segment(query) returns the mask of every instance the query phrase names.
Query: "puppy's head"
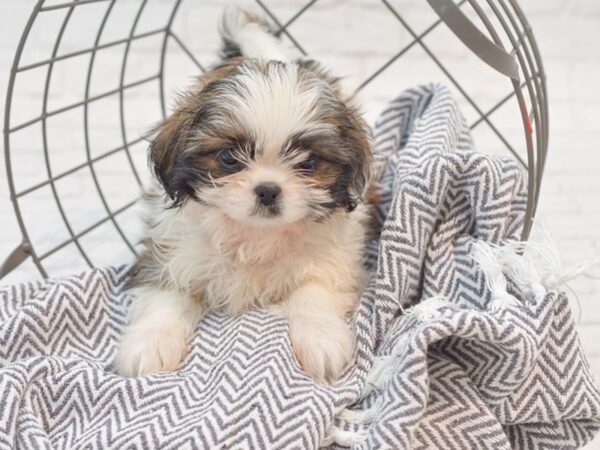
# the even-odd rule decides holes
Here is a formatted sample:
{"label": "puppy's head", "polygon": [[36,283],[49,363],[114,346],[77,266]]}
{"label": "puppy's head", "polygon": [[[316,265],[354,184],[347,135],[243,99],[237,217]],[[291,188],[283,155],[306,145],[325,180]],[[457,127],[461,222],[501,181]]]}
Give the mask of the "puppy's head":
{"label": "puppy's head", "polygon": [[336,81],[312,64],[302,64],[233,59],[199,79],[197,86],[182,96],[174,113],[160,125],[150,150],[150,158],[157,176],[176,205],[189,201],[196,201],[218,210],[239,222],[257,225],[282,225],[304,220],[321,221],[338,209],[353,210],[361,198],[369,177],[371,152],[365,125],[356,110],[342,101],[336,89]]}

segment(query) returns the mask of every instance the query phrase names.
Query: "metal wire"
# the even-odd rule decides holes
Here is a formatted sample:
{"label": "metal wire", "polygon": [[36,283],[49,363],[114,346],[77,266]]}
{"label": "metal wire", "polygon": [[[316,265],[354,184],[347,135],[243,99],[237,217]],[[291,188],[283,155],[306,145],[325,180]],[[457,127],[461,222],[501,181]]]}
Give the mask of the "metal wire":
{"label": "metal wire", "polygon": [[[19,202],[15,192],[15,187],[12,172],[10,145],[10,138],[11,134],[10,129],[13,93],[16,77],[22,53],[36,18],[45,0],[39,0],[35,6],[26,24],[21,37],[19,41],[11,69],[5,106],[4,127],[4,138],[5,160],[10,195],[18,224],[22,234],[22,241],[18,247],[12,253],[18,253],[18,249],[21,249],[23,254],[30,255],[34,263],[43,277],[48,275],[40,261],[36,251],[30,244],[31,241],[21,213]],[[3,276],[15,268],[16,266],[4,264],[0,276]],[[21,263],[25,258],[19,258],[16,263]]]}
{"label": "metal wire", "polygon": [[[45,84],[42,111],[42,138],[45,164],[49,181],[53,179],[53,175],[50,162],[47,134],[47,118],[46,113],[49,94],[49,89],[55,62],[53,60],[48,66]],[[77,248],[87,264],[92,268],[92,263],[76,238],[70,222],[65,212],[55,184],[52,180],[50,183],[51,190],[61,217],[64,223],[66,228]],[[56,39],[52,53],[52,58],[56,57],[65,30],[74,10],[73,4],[69,9],[63,20],[62,24]]]}
{"label": "metal wire", "polygon": [[[97,50],[93,50],[91,55],[87,73],[86,84],[84,98],[84,135],[87,163],[97,191],[102,204],[117,232],[134,255],[138,253],[119,225],[109,207],[102,189],[99,183],[97,174],[92,163],[91,150],[89,134],[89,96],[91,85],[91,79]],[[141,186],[141,181],[137,172],[133,164],[129,150],[129,144],[126,137],[125,130],[123,107],[124,79],[124,74],[127,51],[131,42],[131,38],[127,42],[127,49],[125,53],[119,87],[118,90],[120,101],[120,114],[123,143],[121,149],[125,151],[134,175],[139,186]],[[110,16],[116,0],[112,0],[103,18],[96,36],[94,47],[97,47],[102,36],[108,19]],[[135,27],[131,29],[130,38],[132,37]],[[138,18],[140,13],[137,14],[136,23]]]}
{"label": "metal wire", "polygon": [[[149,0],[140,0],[127,37],[101,43],[107,23],[118,0],[83,0],[45,5],[46,0],[37,0],[18,44],[10,74],[5,107],[4,136],[5,156],[9,189],[17,221],[22,234],[22,241],[0,269],[0,278],[29,256],[44,277],[48,276],[45,259],[72,244],[90,267],[95,263],[79,241],[103,224],[111,224],[126,247],[135,255],[135,247],[116,218],[134,205],[134,200],[116,209],[111,209],[95,168],[95,164],[115,154],[124,154],[132,176],[140,186],[141,178],[134,163],[131,148],[143,141],[143,137],[129,138],[126,120],[126,91],[137,87],[157,84],[161,112],[164,117],[167,113],[165,78],[169,48],[176,48],[183,52],[201,73],[207,68],[172,27],[183,0],[172,0],[164,25],[149,31],[138,32],[138,25]],[[359,83],[354,93],[356,95],[374,82],[410,50],[418,46],[424,51],[477,113],[478,117],[470,125],[473,130],[485,123],[528,172],[528,193],[523,238],[527,238],[538,203],[548,144],[548,113],[545,75],[539,50],[530,26],[516,0],[458,0],[456,4],[443,0],[428,0],[431,6],[455,7],[460,11],[469,6],[480,19],[489,41],[515,60],[520,74],[509,78],[512,89],[490,107],[483,107],[468,93],[460,79],[451,73],[440,55],[436,55],[426,40],[443,23],[452,28],[450,19],[441,15],[419,34],[389,0],[381,0],[383,6],[412,37],[411,41],[393,53],[391,57]],[[83,107],[85,161],[61,172],[53,171],[50,161],[51,150],[48,140],[48,119]],[[37,250],[38,244],[32,241],[23,215],[22,202],[26,196],[48,186],[69,237],[42,253]],[[77,233],[69,220],[55,183],[87,167],[104,213],[104,217]],[[40,123],[46,179],[17,191],[11,156],[17,149],[12,146],[14,134]],[[48,109],[54,63],[89,54],[83,99],[56,109]],[[121,144],[92,157],[90,107],[95,102],[113,96],[118,97]],[[41,115],[13,125],[14,89],[19,75],[38,68],[47,68]],[[62,40],[75,8],[102,3],[107,5],[98,27],[93,45],[79,50],[60,52]],[[65,10],[65,15],[48,58],[26,64],[21,63],[24,48],[29,39],[36,19],[47,12]],[[136,41],[154,36],[161,37],[158,73],[125,83],[132,44]],[[96,66],[96,57],[99,51],[125,44],[120,66],[118,87],[91,96],[93,70]],[[319,0],[308,0],[286,20],[281,20],[263,0],[255,0],[257,5],[277,27],[276,33],[288,39],[303,56],[309,54],[290,30],[292,26],[317,4]],[[494,122],[492,117],[510,101],[516,101],[521,114],[513,120],[522,124],[524,139],[511,141]],[[479,4],[485,1],[490,14]],[[510,48],[505,48],[504,41],[510,42]],[[460,30],[453,29],[460,39]]]}

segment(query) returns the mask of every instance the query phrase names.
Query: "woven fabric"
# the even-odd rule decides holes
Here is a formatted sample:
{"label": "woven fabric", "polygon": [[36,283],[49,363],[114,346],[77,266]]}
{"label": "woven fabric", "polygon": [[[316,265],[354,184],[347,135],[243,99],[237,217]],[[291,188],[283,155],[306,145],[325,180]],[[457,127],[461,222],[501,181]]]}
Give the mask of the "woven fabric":
{"label": "woven fabric", "polygon": [[565,294],[551,289],[536,297],[511,288],[517,302],[498,304],[472,254],[476,242],[498,243],[518,237],[525,208],[525,181],[514,160],[475,153],[469,131],[448,90],[436,84],[408,90],[390,104],[375,125],[376,168],[383,200],[378,211],[382,235],[368,245],[366,263],[373,273],[352,321],[357,338],[356,361],[336,386],[317,385],[300,370],[291,350],[286,322],[259,310],[239,317],[209,314],[197,328],[189,352],[178,371],[131,379],[117,376],[110,370],[131,301],[123,290],[128,268],[97,269],[69,278],[3,288],[0,293],[0,448],[35,448],[308,449],[322,446],[382,449],[515,448],[577,448],[590,440],[600,425],[600,396],[582,351]]}

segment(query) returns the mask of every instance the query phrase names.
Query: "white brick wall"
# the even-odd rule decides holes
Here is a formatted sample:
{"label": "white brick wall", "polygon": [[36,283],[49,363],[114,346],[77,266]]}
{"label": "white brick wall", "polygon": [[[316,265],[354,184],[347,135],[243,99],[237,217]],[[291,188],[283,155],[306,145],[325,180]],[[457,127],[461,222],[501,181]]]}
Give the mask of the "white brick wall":
{"label": "white brick wall", "polygon": [[[566,262],[577,262],[583,257],[600,254],[600,150],[599,146],[600,100],[600,45],[600,2],[596,0],[526,0],[521,1],[539,41],[548,76],[551,127],[550,147],[539,212],[557,241]],[[310,53],[348,77],[350,86],[362,80],[410,40],[409,34],[401,29],[379,0],[321,0],[290,30]],[[428,42],[465,85],[469,93],[479,99],[484,109],[509,88],[507,82],[478,62],[441,26]],[[417,83],[444,79],[437,68],[429,63],[422,50],[416,46],[377,81],[361,92],[368,119],[372,120],[384,103],[404,88]],[[185,0],[173,26],[203,64],[210,62],[217,44],[216,21],[226,1],[210,0],[193,10],[199,3]],[[51,168],[56,174],[86,160],[83,132],[83,109],[47,121]],[[56,183],[67,215],[77,233],[106,214],[87,168]],[[23,198],[24,214],[33,238],[42,252],[69,237],[52,200],[49,188]],[[581,310],[580,335],[595,373],[600,377],[600,281],[581,279],[571,284],[578,297],[573,308]],[[34,1],[30,0],[1,0],[0,5],[0,101],[3,106],[13,52]],[[42,153],[42,134],[39,125],[14,135],[13,161],[19,173],[16,182],[20,190],[47,177]],[[91,157],[122,144],[118,98],[107,98],[89,107]],[[137,188],[125,156],[120,152],[96,165],[98,179],[110,208],[117,208],[135,195]],[[48,110],[82,100],[89,55],[56,64]],[[128,139],[133,140],[161,115],[156,83],[126,92],[125,109]],[[130,257],[110,222],[85,237],[81,242],[96,264],[110,264]],[[105,4],[78,8],[64,36],[61,51],[71,51],[91,45]],[[13,125],[41,114],[41,90],[45,69],[38,69],[19,79]],[[156,73],[158,69],[156,54],[161,42],[157,37],[137,41],[132,47],[125,78],[127,83]],[[123,45],[98,53],[90,95],[97,95],[118,85]],[[3,160],[0,164],[0,260],[20,241],[20,233],[9,201]],[[62,13],[51,13],[34,31],[25,53],[26,62],[49,57]],[[104,42],[128,34],[138,4],[137,0],[120,0],[107,27]],[[392,2],[419,33],[435,18],[425,1],[396,0]],[[167,62],[168,80],[171,88],[184,86],[195,67],[172,47]],[[170,0],[149,0],[148,12],[140,17],[139,32],[160,28],[169,10]],[[48,258],[55,273],[67,272],[84,263],[74,248]],[[265,1],[283,21],[292,15],[305,0],[271,0]],[[502,146],[484,127],[474,135],[482,151],[500,152]],[[494,118],[509,134],[521,132],[509,109]],[[2,282],[23,280],[36,276],[34,265],[29,262]],[[144,142],[131,149],[137,169],[143,172],[145,167]],[[134,210],[115,219],[136,235]],[[468,120],[476,118],[473,109],[461,100]],[[253,0],[239,0],[243,4],[253,4]]]}

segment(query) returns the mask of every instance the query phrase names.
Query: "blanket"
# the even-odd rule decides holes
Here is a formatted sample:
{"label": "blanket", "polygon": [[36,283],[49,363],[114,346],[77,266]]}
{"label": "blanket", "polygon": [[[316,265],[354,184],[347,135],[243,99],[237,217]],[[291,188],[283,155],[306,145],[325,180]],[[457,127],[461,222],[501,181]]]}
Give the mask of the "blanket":
{"label": "blanket", "polygon": [[376,156],[375,167],[383,198],[377,212],[381,236],[368,245],[364,262],[372,274],[351,323],[356,335],[355,361],[335,385],[319,385],[301,371],[291,349],[286,321],[259,310],[235,317],[212,313],[196,327],[190,351],[177,371],[138,378],[122,378],[111,367],[131,300],[123,289],[128,273],[128,267],[95,269],[72,277],[6,287],[0,289],[0,448],[47,449],[309,449],[318,447],[372,449],[497,449],[576,448],[591,440],[600,425],[600,395],[581,349],[566,295],[558,288],[562,279],[537,245],[517,244],[526,205],[525,176],[512,158],[488,156],[475,152],[469,129],[448,90],[440,85],[426,85],[406,91],[387,106],[373,129]]}

